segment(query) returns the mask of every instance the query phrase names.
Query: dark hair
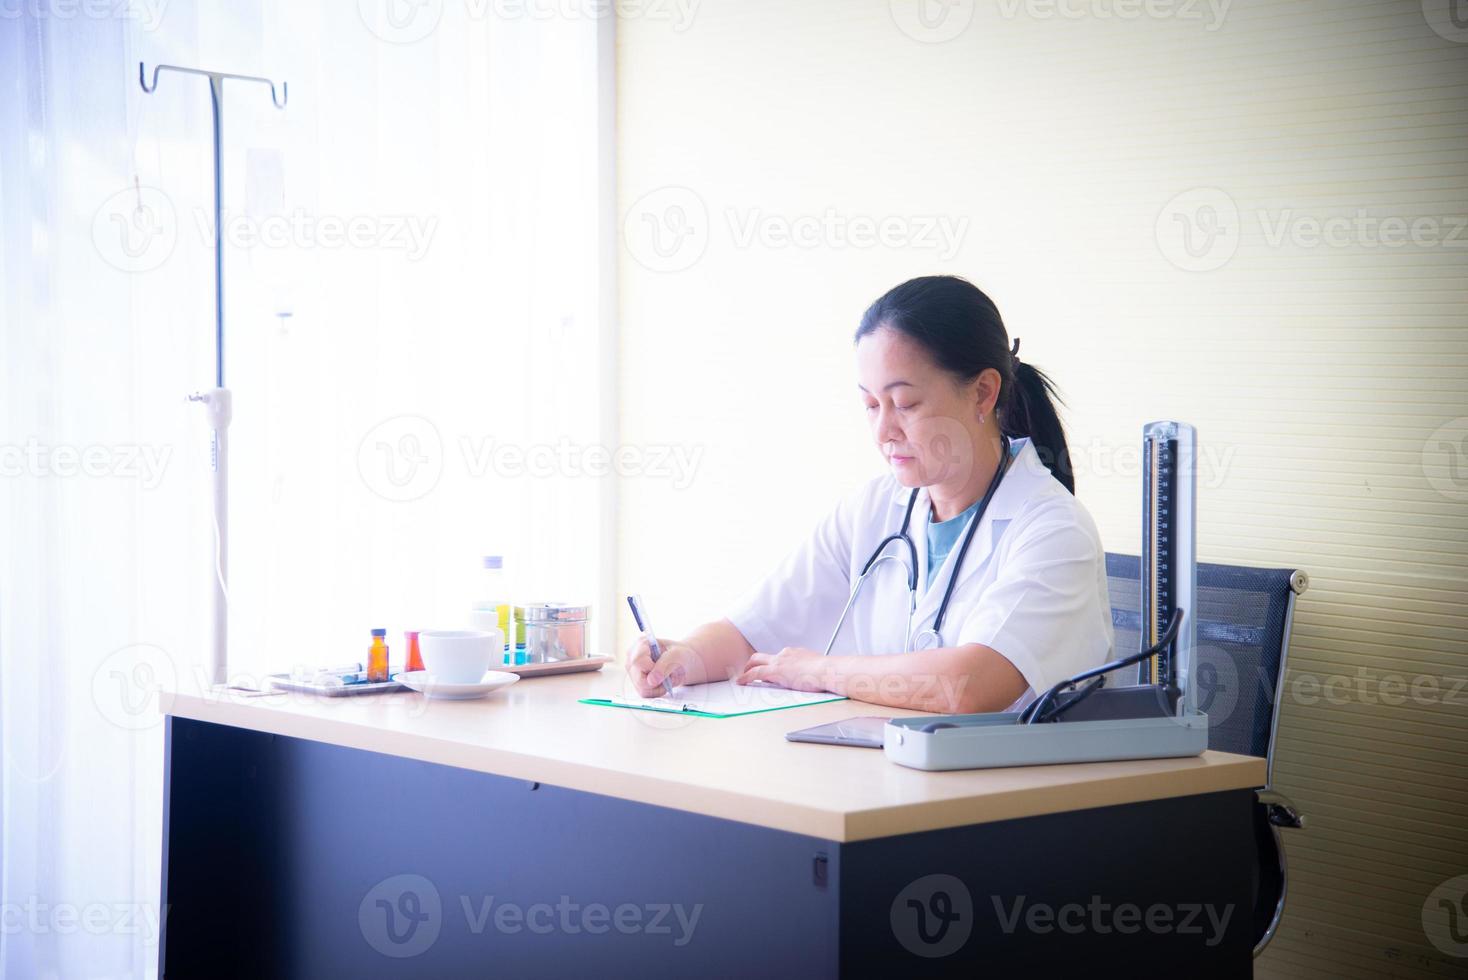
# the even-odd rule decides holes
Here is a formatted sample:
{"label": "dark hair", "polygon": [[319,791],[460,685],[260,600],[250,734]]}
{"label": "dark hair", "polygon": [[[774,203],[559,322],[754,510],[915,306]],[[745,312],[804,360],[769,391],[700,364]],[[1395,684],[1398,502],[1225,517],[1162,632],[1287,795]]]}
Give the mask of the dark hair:
{"label": "dark hair", "polygon": [[918,342],[939,366],[967,385],[988,368],[997,370],[1002,380],[996,415],[1003,433],[1013,437],[1029,437],[1038,455],[1058,481],[1074,495],[1074,482],[1067,442],[1053,401],[1058,400],[1053,383],[1044,372],[1013,355],[1004,323],[993,301],[970,282],[955,276],[929,276],[909,280],[888,291],[868,308],[854,337],[857,341],[883,327],[891,328]]}

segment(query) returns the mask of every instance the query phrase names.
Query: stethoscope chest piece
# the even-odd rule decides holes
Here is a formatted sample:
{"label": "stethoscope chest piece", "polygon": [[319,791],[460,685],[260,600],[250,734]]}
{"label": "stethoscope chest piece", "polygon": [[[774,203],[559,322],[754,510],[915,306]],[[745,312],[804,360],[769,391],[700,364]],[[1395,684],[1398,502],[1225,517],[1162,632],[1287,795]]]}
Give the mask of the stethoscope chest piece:
{"label": "stethoscope chest piece", "polygon": [[913,637],[908,645],[911,650],[916,651],[932,649],[936,649],[942,646],[942,637],[936,628],[930,627],[922,630]]}

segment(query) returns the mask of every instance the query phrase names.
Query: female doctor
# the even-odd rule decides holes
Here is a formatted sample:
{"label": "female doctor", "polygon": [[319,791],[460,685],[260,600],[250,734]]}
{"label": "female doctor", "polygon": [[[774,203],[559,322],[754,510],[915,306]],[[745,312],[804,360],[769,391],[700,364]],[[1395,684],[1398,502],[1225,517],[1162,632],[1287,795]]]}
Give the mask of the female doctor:
{"label": "female doctor", "polygon": [[872,434],[889,470],[846,497],[780,565],[722,618],[677,639],[658,639],[664,655],[654,664],[645,637],[635,642],[626,661],[631,680],[643,696],[661,695],[665,677],[675,685],[733,678],[740,683],[766,682],[797,690],[826,691],[882,705],[949,713],[1016,710],[1062,679],[1106,660],[1113,642],[1103,548],[1092,519],[1075,497],[1066,441],[1052,400],[1053,387],[1043,372],[1021,360],[991,299],[960,277],[936,276],[905,281],[872,303],[855,334],[857,385]]}

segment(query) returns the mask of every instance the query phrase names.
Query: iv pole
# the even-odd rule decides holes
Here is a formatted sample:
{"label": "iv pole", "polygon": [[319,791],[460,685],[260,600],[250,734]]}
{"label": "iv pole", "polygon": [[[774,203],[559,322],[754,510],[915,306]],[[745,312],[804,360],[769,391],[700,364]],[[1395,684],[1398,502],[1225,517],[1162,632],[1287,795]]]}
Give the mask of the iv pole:
{"label": "iv pole", "polygon": [[222,153],[223,84],[226,79],[262,83],[270,85],[272,102],[279,109],[285,109],[288,98],[288,83],[283,82],[277,99],[275,82],[265,78],[166,65],[155,65],[150,86],[144,63],[139,62],[139,83],[144,93],[150,94],[156,90],[160,71],[167,71],[204,76],[209,79],[212,112],[214,212],[215,348],[215,387],[189,395],[188,400],[204,406],[211,429],[212,518],[215,535],[214,583],[211,592],[211,646],[208,667],[210,685],[219,685],[227,682],[228,458],[228,429],[232,415],[231,392],[225,387],[222,219]]}

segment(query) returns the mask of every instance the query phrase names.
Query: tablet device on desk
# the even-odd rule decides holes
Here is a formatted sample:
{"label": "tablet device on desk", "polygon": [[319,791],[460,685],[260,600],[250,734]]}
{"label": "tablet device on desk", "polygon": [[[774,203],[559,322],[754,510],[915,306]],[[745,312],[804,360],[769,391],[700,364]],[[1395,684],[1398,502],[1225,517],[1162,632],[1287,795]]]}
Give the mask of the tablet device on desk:
{"label": "tablet device on desk", "polygon": [[861,716],[787,733],[787,740],[794,741],[876,748],[883,748],[884,725],[889,719],[885,717]]}

